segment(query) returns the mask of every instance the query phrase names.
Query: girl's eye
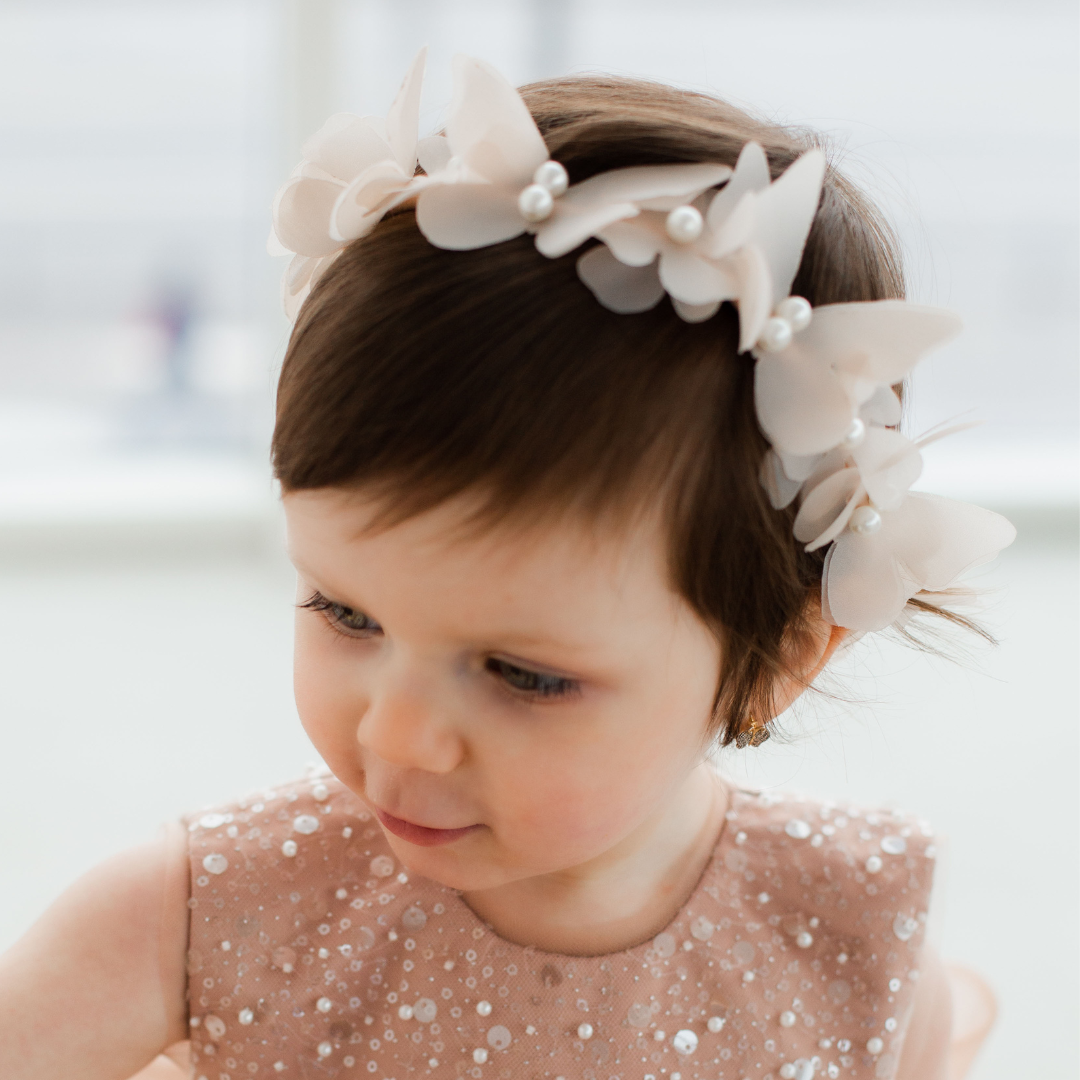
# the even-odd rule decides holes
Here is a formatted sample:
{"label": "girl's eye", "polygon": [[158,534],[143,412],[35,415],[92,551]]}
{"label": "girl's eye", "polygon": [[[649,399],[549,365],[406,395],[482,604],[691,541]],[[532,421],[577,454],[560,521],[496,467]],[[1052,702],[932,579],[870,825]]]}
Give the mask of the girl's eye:
{"label": "girl's eye", "polygon": [[536,672],[496,658],[491,658],[486,661],[485,668],[500,678],[516,691],[535,697],[549,699],[569,696],[579,691],[579,684],[574,680],[559,676]]}
{"label": "girl's eye", "polygon": [[381,631],[380,625],[363,613],[328,599],[316,591],[307,601],[300,605],[302,608],[322,613],[328,622],[339,632],[356,636],[370,636]]}

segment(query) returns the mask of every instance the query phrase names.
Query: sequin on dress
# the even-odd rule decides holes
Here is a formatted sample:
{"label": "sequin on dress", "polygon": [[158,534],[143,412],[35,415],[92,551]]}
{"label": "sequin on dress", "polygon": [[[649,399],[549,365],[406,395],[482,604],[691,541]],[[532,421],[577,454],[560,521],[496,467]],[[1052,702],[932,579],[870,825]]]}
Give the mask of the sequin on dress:
{"label": "sequin on dress", "polygon": [[364,803],[330,777],[320,775],[188,819],[191,866],[189,1000],[194,1076],[199,1080],[461,1077],[513,1080],[773,1080],[850,1077],[888,1080],[896,1069],[911,1009],[934,864],[930,829],[907,815],[819,803],[799,796],[733,791],[724,829],[700,882],[673,922],[652,940],[618,953],[589,957],[556,955],[506,942],[477,918],[456,892],[403,870]]}

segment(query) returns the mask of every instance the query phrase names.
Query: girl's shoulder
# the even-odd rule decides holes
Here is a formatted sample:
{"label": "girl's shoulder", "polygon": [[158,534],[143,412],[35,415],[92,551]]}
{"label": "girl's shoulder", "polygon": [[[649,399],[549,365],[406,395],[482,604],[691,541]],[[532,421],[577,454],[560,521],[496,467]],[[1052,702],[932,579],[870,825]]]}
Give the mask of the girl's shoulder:
{"label": "girl's shoulder", "polygon": [[937,851],[930,823],[902,810],[875,808],[817,799],[795,792],[732,790],[724,828],[704,888],[738,900],[742,907],[756,902],[760,914],[803,947],[809,947],[815,931],[846,929],[858,937],[907,942],[920,932],[926,921]]}

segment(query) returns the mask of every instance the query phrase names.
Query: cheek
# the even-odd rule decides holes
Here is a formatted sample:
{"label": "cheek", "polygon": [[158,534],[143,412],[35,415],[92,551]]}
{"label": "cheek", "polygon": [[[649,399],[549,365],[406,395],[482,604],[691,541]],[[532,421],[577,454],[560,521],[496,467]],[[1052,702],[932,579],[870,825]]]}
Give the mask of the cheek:
{"label": "cheek", "polygon": [[364,707],[363,696],[356,685],[355,672],[349,670],[338,643],[327,630],[308,614],[303,612],[298,615],[295,632],[294,663],[294,696],[302,725],[316,747],[329,763],[335,747],[343,743],[353,744],[356,726]]}
{"label": "cheek", "polygon": [[624,714],[617,721],[620,731],[607,730],[607,736],[582,743],[538,741],[531,751],[503,761],[498,773],[500,790],[496,801],[508,843],[526,858],[557,861],[563,852],[568,863],[594,855],[618,841],[661,806],[697,762],[696,724],[687,726],[688,736],[682,739],[653,714],[640,725]]}

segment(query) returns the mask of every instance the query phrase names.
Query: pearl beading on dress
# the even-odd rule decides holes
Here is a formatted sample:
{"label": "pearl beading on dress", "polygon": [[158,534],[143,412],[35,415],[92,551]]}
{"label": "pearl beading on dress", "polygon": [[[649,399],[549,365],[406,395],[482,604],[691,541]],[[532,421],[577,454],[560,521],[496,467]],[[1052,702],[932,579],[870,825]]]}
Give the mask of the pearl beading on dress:
{"label": "pearl beading on dress", "polygon": [[[934,861],[931,831],[905,815],[828,806],[794,796],[736,792],[711,863],[684,908],[664,931],[638,947],[599,957],[561,956],[510,944],[477,919],[456,893],[403,870],[366,807],[335,780],[320,777],[192,817],[188,824],[192,871],[189,971],[191,1030],[196,1080],[316,1076],[397,1080],[407,1076],[490,1078],[547,1077],[635,1080],[799,1080],[846,1077],[888,1080],[898,1063],[912,1001]],[[282,853],[287,836],[298,846],[293,856]]]}

